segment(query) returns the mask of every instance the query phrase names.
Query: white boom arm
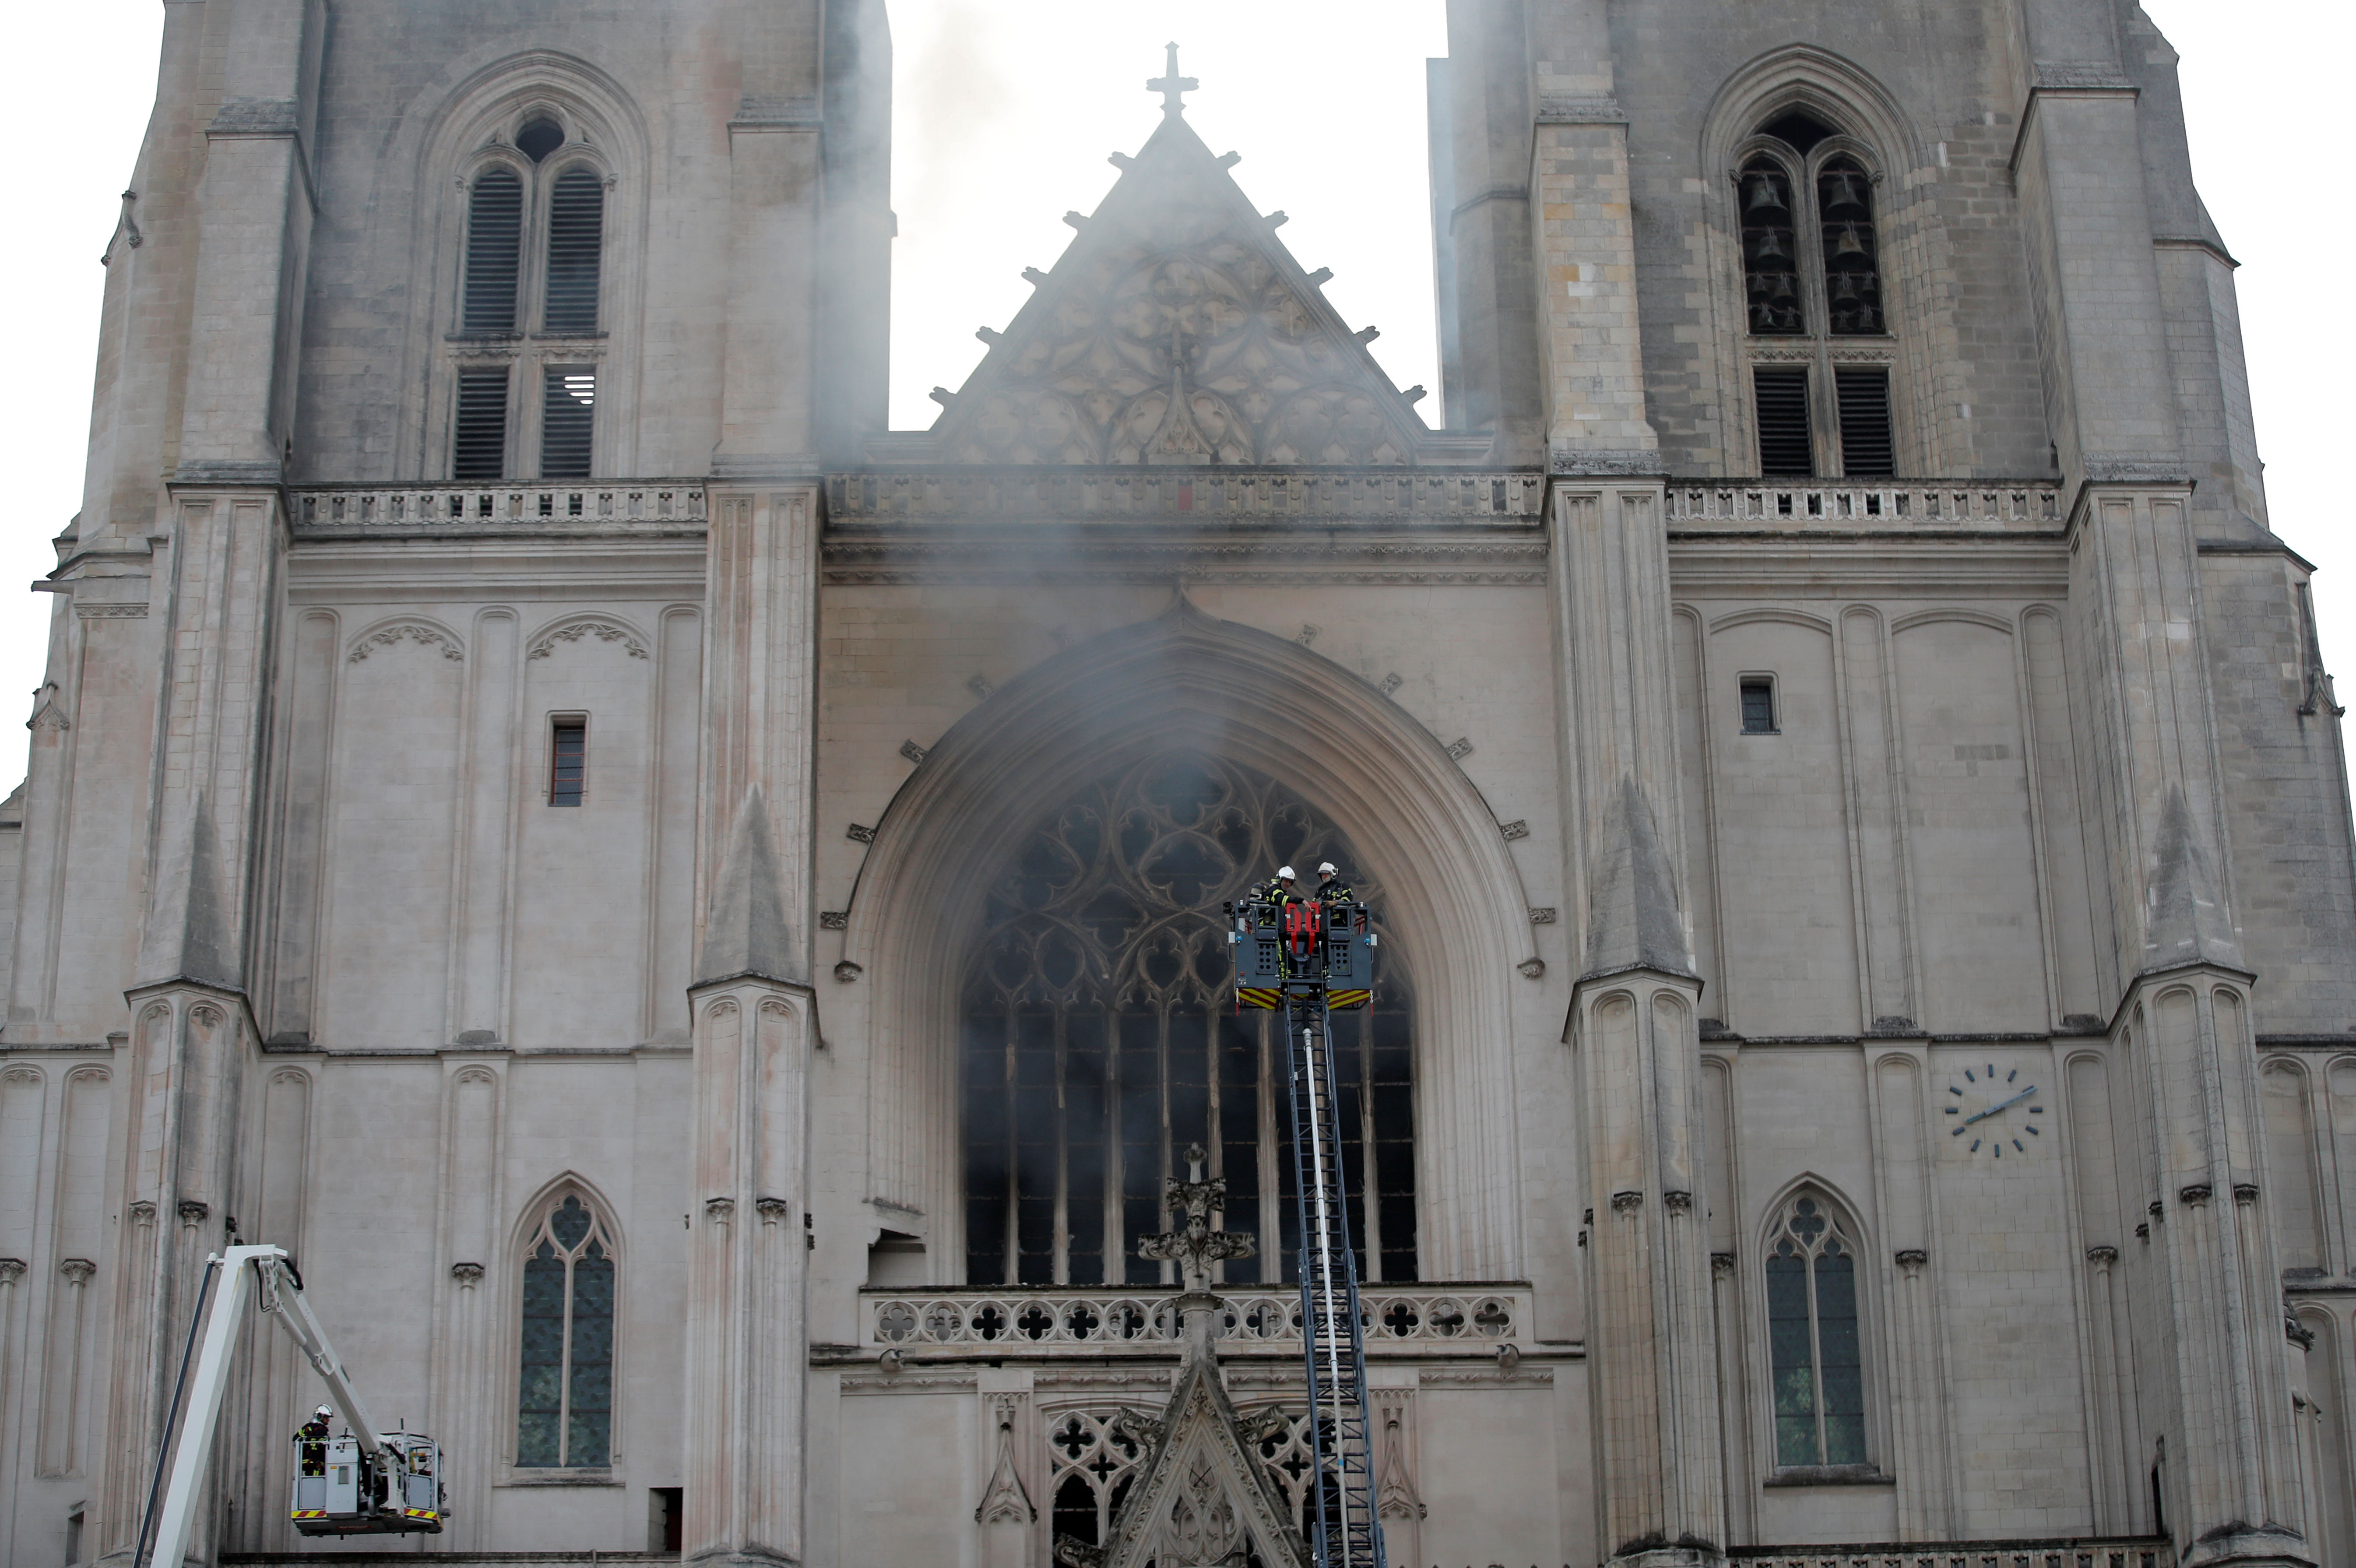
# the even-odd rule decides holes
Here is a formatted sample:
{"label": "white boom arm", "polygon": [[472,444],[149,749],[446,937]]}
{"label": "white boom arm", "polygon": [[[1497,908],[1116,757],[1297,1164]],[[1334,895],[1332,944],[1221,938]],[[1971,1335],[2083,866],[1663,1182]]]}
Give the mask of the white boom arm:
{"label": "white boom arm", "polygon": [[183,1560],[193,1522],[197,1496],[207,1471],[237,1330],[258,1280],[262,1296],[262,1310],[284,1326],[327,1384],[334,1405],[365,1452],[373,1458],[382,1453],[382,1444],[286,1262],[287,1252],[274,1245],[237,1246],[208,1258],[207,1267],[223,1270],[220,1288],[213,1302],[189,1391],[188,1404],[174,1454],[150,1564],[178,1565]]}

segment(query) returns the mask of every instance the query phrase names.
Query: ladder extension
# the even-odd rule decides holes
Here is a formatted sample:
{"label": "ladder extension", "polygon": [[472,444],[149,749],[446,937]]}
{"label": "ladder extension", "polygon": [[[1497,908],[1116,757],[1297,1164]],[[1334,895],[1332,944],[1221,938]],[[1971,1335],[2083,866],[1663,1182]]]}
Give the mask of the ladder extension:
{"label": "ladder extension", "polygon": [[1331,1046],[1331,1015],[1323,985],[1308,992],[1293,991],[1287,1012],[1303,1344],[1311,1418],[1309,1430],[1317,1481],[1312,1506],[1312,1543],[1318,1568],[1387,1568],[1375,1498],[1361,1306],[1355,1259],[1350,1246],[1347,1201],[1342,1161],[1337,1080]]}

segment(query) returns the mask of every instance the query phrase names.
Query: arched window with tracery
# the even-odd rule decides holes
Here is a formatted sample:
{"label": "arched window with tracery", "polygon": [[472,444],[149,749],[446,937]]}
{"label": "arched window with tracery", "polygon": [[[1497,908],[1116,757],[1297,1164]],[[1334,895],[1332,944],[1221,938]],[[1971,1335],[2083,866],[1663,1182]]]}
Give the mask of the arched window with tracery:
{"label": "arched window with tracery", "polygon": [[1765,477],[1878,477],[1896,473],[1890,359],[1872,340],[1889,333],[1872,174],[1856,139],[1807,108],[1794,107],[1769,117],[1748,140],[1735,176],[1747,331],[1754,346],[1751,371],[1760,474]]}
{"label": "arched window with tracery", "polygon": [[[967,1283],[980,1284],[1153,1283],[1168,1280],[1170,1265],[1135,1257],[1137,1238],[1168,1228],[1161,1208],[1163,1178],[1183,1173],[1183,1150],[1199,1141],[1227,1184],[1226,1224],[1258,1232],[1258,1258],[1222,1265],[1228,1282],[1292,1280],[1298,1268],[1284,1038],[1274,1014],[1236,1013],[1222,906],[1285,863],[1307,872],[1326,858],[1379,910],[1380,891],[1337,828],[1284,786],[1238,763],[1191,755],[1167,755],[1107,775],[1041,815],[991,884],[961,991],[961,1081]],[[1366,1280],[1416,1278],[1412,1000],[1403,957],[1386,940],[1372,1007],[1334,1017],[1352,1237]]]}
{"label": "arched window with tracery", "polygon": [[452,477],[459,479],[583,478],[594,472],[595,393],[604,346],[600,330],[605,243],[605,173],[581,124],[558,107],[542,104],[519,109],[467,181],[456,334],[453,338]]}
{"label": "arched window with tracery", "polygon": [[555,1468],[603,1467],[611,1462],[616,1267],[613,1242],[600,1216],[577,1192],[548,1204],[526,1243],[522,1275],[517,1466]]}
{"label": "arched window with tracery", "polygon": [[1836,1204],[1823,1195],[1808,1191],[1787,1202],[1766,1245],[1765,1279],[1775,1461],[1779,1468],[1868,1464],[1858,1243],[1854,1225]]}

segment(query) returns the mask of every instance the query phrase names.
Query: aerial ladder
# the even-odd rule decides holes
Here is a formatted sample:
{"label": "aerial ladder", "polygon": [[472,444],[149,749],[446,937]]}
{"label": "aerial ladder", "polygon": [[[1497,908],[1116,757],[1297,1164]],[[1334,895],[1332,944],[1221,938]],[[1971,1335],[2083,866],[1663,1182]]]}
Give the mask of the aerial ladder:
{"label": "aerial ladder", "polygon": [[1338,1087],[1332,1042],[1332,1014],[1365,1008],[1370,1003],[1376,938],[1363,903],[1289,897],[1230,903],[1230,946],[1237,957],[1237,1005],[1283,1012],[1288,1039],[1302,1337],[1316,1487],[1312,1503],[1311,1543],[1318,1568],[1387,1568],[1376,1507],[1361,1305],[1344,1176]]}
{"label": "aerial ladder", "polygon": [[[284,1327],[325,1382],[347,1432],[300,1441],[290,1508],[291,1522],[305,1536],[440,1532],[448,1513],[439,1446],[430,1436],[403,1431],[381,1434],[369,1418],[345,1369],[304,1295],[300,1278],[283,1248],[243,1244],[209,1257],[189,1338],[193,1348],[199,1322],[205,1330],[192,1377],[186,1354],[166,1427],[166,1463],[160,1459],[131,1568],[179,1564],[184,1560],[213,1444],[238,1330],[250,1304]],[[172,1424],[186,1394],[187,1414],[173,1444]],[[209,1319],[204,1310],[218,1278],[219,1290]]]}

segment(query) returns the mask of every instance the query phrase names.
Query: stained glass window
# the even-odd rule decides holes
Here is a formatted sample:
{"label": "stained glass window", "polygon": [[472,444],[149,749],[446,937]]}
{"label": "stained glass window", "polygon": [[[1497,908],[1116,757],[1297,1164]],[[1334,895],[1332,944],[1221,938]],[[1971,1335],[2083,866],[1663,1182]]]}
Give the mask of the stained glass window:
{"label": "stained glass window", "polygon": [[[1290,1281],[1298,1273],[1284,1041],[1277,1015],[1236,1012],[1221,906],[1288,863],[1312,886],[1325,859],[1380,913],[1380,893],[1339,831],[1281,784],[1232,761],[1173,754],[1101,778],[1046,812],[1013,847],[987,897],[983,929],[968,964],[962,1000],[963,1159],[969,1284],[1163,1283],[1171,1265],[1135,1257],[1137,1238],[1165,1230],[1161,1184],[1198,1141],[1228,1187],[1226,1223],[1258,1232],[1258,1257],[1221,1265],[1227,1283]],[[1364,1279],[1391,1282],[1416,1278],[1412,1004],[1403,957],[1386,936],[1372,1007],[1334,1016],[1334,1033],[1352,1234]]]}
{"label": "stained glass window", "polygon": [[1803,1196],[1792,1203],[1770,1244],[1766,1277],[1776,1462],[1779,1466],[1858,1466],[1868,1463],[1855,1242],[1845,1220],[1827,1201]]}
{"label": "stained glass window", "polygon": [[523,1276],[517,1465],[520,1467],[603,1467],[610,1462],[615,1272],[611,1245],[594,1210],[575,1194],[551,1206],[527,1248]]}

